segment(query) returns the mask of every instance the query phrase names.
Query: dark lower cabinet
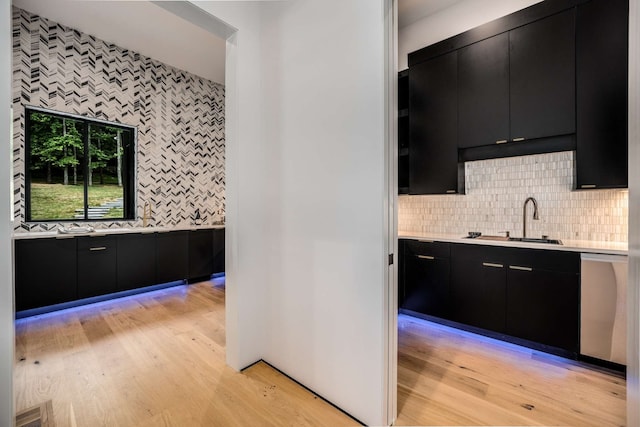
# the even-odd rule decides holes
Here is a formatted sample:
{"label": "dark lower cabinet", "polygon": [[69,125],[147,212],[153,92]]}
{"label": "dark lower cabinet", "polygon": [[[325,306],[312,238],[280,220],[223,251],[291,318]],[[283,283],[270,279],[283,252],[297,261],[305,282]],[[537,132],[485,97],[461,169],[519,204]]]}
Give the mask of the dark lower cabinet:
{"label": "dark lower cabinet", "polygon": [[129,290],[153,285],[158,283],[156,279],[156,237],[154,233],[145,233],[143,234],[126,234],[117,236],[117,282],[119,291]]}
{"label": "dark lower cabinet", "polygon": [[189,242],[189,231],[174,231],[172,232],[161,232],[156,235],[156,271],[157,283],[165,283],[187,279],[189,264],[188,258]]}
{"label": "dark lower cabinet", "polygon": [[401,308],[424,314],[447,319],[450,318],[450,291],[449,287],[450,279],[450,243],[407,241],[404,248],[404,269],[405,274]]}
{"label": "dark lower cabinet", "polygon": [[213,232],[213,273],[221,273],[225,272],[225,229],[214,229]]}
{"label": "dark lower cabinet", "polygon": [[501,333],[505,331],[506,322],[505,315],[507,273],[505,264],[506,248],[499,247],[459,244],[453,244],[451,250],[451,296],[452,320],[468,325]]}
{"label": "dark lower cabinet", "polygon": [[192,279],[203,278],[211,275],[214,271],[213,243],[213,230],[209,229],[193,230],[189,231],[188,266],[188,279]]}
{"label": "dark lower cabinet", "polygon": [[71,301],[77,299],[76,263],[76,238],[46,238],[44,239],[27,239],[15,241],[15,298],[16,310],[19,311]]}
{"label": "dark lower cabinet", "polygon": [[117,245],[116,236],[113,235],[109,236],[77,237],[77,268],[78,298],[85,298],[112,293],[118,291],[117,278]]}
{"label": "dark lower cabinet", "polygon": [[578,341],[579,335],[579,275],[575,273],[539,270],[534,268],[511,265],[508,270],[507,305],[507,334],[516,337],[577,353],[579,349]]}

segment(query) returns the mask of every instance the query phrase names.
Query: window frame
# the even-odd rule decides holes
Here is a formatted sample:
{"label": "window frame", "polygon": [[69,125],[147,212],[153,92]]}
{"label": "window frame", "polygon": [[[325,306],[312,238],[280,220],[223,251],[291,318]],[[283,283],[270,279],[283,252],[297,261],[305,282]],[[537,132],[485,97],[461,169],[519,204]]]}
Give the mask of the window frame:
{"label": "window frame", "polygon": [[[108,222],[129,221],[136,220],[135,205],[137,190],[136,185],[137,126],[123,124],[76,114],[63,112],[34,106],[24,106],[25,117],[24,135],[24,147],[25,151],[24,162],[25,223],[86,222]],[[30,126],[32,113],[43,113],[59,118],[67,118],[82,122],[82,130],[81,134],[85,156],[82,164],[83,178],[83,196],[84,218],[52,219],[32,219],[31,212],[31,143]],[[122,142],[122,153],[123,217],[92,219],[88,218],[89,162],[89,127],[92,124],[107,126],[124,130],[131,132],[131,137]]]}

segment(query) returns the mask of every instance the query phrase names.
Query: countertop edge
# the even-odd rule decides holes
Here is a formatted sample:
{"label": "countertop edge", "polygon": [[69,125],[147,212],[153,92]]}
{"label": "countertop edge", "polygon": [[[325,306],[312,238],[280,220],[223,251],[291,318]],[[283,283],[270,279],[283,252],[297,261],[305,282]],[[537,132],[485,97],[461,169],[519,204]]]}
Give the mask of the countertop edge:
{"label": "countertop edge", "polygon": [[87,233],[70,233],[66,234],[55,231],[17,232],[12,233],[12,240],[38,239],[43,238],[70,238],[92,236],[114,235],[125,234],[143,234],[160,233],[178,231],[183,231],[215,229],[224,229],[226,225],[201,225],[197,226],[160,227],[141,227],[105,229],[97,229],[93,232]]}
{"label": "countertop edge", "polygon": [[472,239],[451,235],[431,234],[399,233],[398,238],[403,239],[428,241],[453,243],[479,245],[511,247],[517,248],[538,249],[558,251],[564,251],[600,254],[621,255],[628,256],[628,245],[624,242],[573,241],[562,239],[563,245],[557,245],[544,243],[522,242],[513,241],[509,242],[505,241],[500,241]]}

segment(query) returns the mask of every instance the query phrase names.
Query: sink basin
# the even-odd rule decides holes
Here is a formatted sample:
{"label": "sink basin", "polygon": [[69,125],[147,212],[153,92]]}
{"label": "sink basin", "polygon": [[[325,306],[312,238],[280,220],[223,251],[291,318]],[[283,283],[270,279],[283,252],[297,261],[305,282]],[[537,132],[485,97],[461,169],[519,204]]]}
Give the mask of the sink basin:
{"label": "sink basin", "polygon": [[511,237],[507,240],[512,241],[526,242],[539,243],[554,244],[558,245],[562,245],[562,241],[557,239],[541,238],[529,238],[515,237]]}

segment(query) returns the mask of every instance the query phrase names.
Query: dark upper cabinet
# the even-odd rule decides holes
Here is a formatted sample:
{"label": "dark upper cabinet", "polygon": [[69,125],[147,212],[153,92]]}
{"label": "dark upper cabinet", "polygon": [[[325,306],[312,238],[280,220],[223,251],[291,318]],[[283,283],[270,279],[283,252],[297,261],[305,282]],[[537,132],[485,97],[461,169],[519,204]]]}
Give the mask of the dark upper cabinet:
{"label": "dark upper cabinet", "polygon": [[77,266],[78,298],[86,298],[111,293],[118,291],[117,278],[117,248],[116,235],[106,236],[77,237]]}
{"label": "dark upper cabinet", "polygon": [[499,247],[459,244],[452,244],[451,249],[451,298],[452,320],[468,325],[501,333],[505,332],[506,324],[505,306],[506,302],[506,284],[507,276],[505,263],[507,252],[506,248]]}
{"label": "dark upper cabinet", "polygon": [[171,232],[161,232],[156,235],[156,257],[157,263],[156,267],[157,283],[166,283],[174,281],[185,280],[188,276],[188,270],[189,266],[188,261],[189,235],[189,231],[175,231]]}
{"label": "dark upper cabinet", "polygon": [[579,347],[579,311],[580,255],[576,253],[519,249],[514,251],[509,261],[507,273],[507,312],[506,316],[507,334],[516,337],[558,348],[577,354]]}
{"label": "dark upper cabinet", "polygon": [[189,259],[188,278],[190,279],[203,278],[211,275],[214,271],[213,244],[213,230],[209,229],[193,230],[189,232],[189,246],[188,255]]}
{"label": "dark upper cabinet", "polygon": [[46,306],[71,301],[77,298],[76,264],[76,238],[47,238],[45,239],[23,239],[15,241],[15,302],[17,311]]}
{"label": "dark upper cabinet", "polygon": [[409,191],[409,84],[408,69],[398,73],[398,134],[397,138],[398,142],[398,192],[401,194],[407,194]]}
{"label": "dark upper cabinet", "polygon": [[577,74],[577,123],[576,188],[626,188],[628,184],[628,29],[628,0],[594,0],[577,6],[576,48]]}
{"label": "dark upper cabinet", "polygon": [[563,12],[515,29],[509,32],[510,80],[510,130],[511,140],[530,139],[570,134],[574,133],[576,128],[575,65],[575,8]]}
{"label": "dark upper cabinet", "polygon": [[458,52],[458,148],[466,148],[506,142],[510,139],[509,128],[509,36],[507,32],[462,48]]}
{"label": "dark upper cabinet", "polygon": [[441,194],[458,192],[458,161],[457,144],[458,114],[457,91],[457,52],[454,51],[415,65],[409,69],[409,81],[410,141],[409,190],[410,194]]}
{"label": "dark upper cabinet", "polygon": [[118,290],[123,291],[153,285],[158,283],[156,279],[156,237],[154,233],[146,233],[144,234],[129,234],[117,235],[117,276]]}
{"label": "dark upper cabinet", "polygon": [[221,273],[225,272],[225,229],[214,229],[213,232],[213,273]]}
{"label": "dark upper cabinet", "polygon": [[404,248],[404,276],[401,308],[446,319],[450,318],[450,243],[407,241]]}

